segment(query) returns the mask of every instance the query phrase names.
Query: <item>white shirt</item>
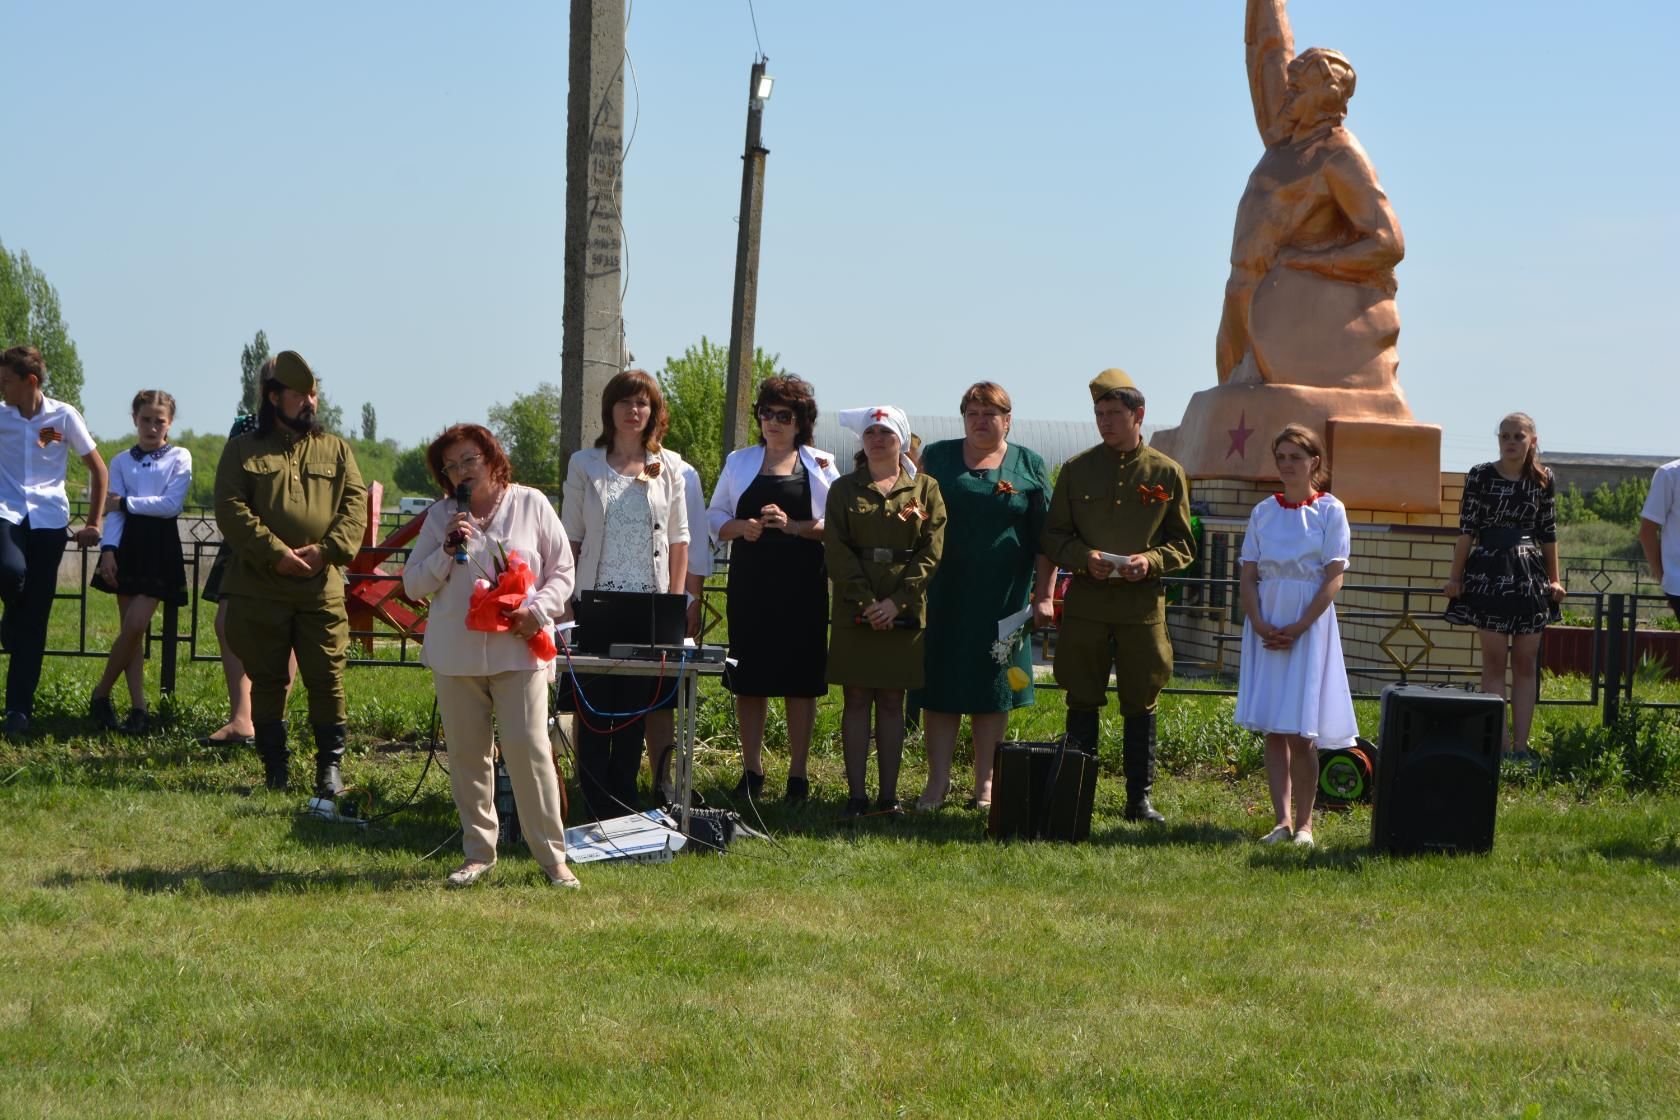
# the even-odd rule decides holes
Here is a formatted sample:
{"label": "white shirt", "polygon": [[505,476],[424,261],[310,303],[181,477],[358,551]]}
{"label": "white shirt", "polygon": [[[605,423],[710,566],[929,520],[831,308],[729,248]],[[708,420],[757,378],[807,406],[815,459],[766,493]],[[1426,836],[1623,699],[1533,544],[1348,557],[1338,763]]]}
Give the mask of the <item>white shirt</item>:
{"label": "white shirt", "polygon": [[683,475],[685,486],[685,501],[691,536],[687,568],[689,576],[710,577],[714,569],[713,547],[710,538],[699,531],[708,524],[706,500],[698,471],[685,460],[683,464]]}
{"label": "white shirt", "polygon": [[470,540],[467,564],[456,564],[453,552],[440,547],[457,508],[454,500],[442,499],[430,508],[402,573],[405,592],[412,597],[431,597],[422,661],[440,675],[482,677],[502,672],[552,669],[531,654],[526,640],[515,634],[468,630],[465,623],[474,581],[493,569],[496,542],[520,553],[534,571],[536,581],[527,603],[545,627],[561,616],[574,584],[574,562],[567,535],[548,500],[537,490],[512,483],[481,532]]}
{"label": "white shirt", "polygon": [[1661,555],[1664,572],[1662,587],[1665,594],[1680,597],[1680,460],[1676,460],[1659,467],[1654,474],[1648,495],[1641,512],[1641,518],[1659,525]]}
{"label": "white shirt", "polygon": [[1240,554],[1241,561],[1256,563],[1261,582],[1276,580],[1297,580],[1320,584],[1325,578],[1324,568],[1333,563],[1347,564],[1351,550],[1350,528],[1344,507],[1332,494],[1324,491],[1299,506],[1286,504],[1279,495],[1260,501],[1251,513]]}
{"label": "white shirt", "polygon": [[26,418],[13,406],[0,403],[0,518],[12,524],[21,524],[27,519],[32,529],[67,528],[69,523],[69,502],[65,487],[68,453],[73,451],[80,458],[96,448],[80,414],[70,405],[44,396],[41,407],[33,417]]}
{"label": "white shirt", "polygon": [[124,496],[126,509],[110,512],[104,521],[101,548],[114,548],[120,544],[127,516],[140,516],[167,518],[177,517],[183,508],[191,484],[192,472],[191,453],[184,448],[167,445],[138,459],[127,449],[115,455],[109,465],[110,494]]}

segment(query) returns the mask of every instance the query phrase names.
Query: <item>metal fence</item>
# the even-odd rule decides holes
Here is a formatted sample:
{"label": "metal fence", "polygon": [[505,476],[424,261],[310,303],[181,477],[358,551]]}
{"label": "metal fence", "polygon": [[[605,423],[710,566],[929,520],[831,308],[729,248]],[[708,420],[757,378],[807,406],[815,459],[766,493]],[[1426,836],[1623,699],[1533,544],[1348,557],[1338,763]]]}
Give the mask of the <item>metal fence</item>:
{"label": "metal fence", "polygon": [[[1546,695],[1542,686],[1539,703],[1551,706],[1593,708],[1610,724],[1624,707],[1680,708],[1680,703],[1655,699],[1635,687],[1654,675],[1642,667],[1636,640],[1652,632],[1638,629],[1638,618],[1667,612],[1667,599],[1658,593],[1609,590],[1631,576],[1617,561],[1566,560],[1566,569],[1595,590],[1571,594],[1568,603],[1572,616],[1590,615],[1591,645],[1585,696]],[[191,593],[186,610],[166,603],[146,641],[146,656],[160,659],[160,688],[166,694],[174,691],[183,648],[188,661],[219,661],[219,649],[205,632],[214,610],[200,598],[204,581],[222,543],[208,510],[194,510],[179,518]],[[1241,640],[1242,609],[1238,579],[1203,577],[1167,578],[1169,617],[1220,618],[1234,628],[1213,640],[1235,643]],[[1343,600],[1359,593],[1398,597],[1398,608],[1336,607],[1340,624],[1386,624],[1390,636],[1411,630],[1428,643],[1415,621],[1440,594],[1436,589],[1394,585],[1344,584]],[[1480,679],[1476,668],[1432,667],[1384,645],[1380,658],[1344,653],[1350,677],[1380,684],[1408,682],[1463,684]],[[388,626],[352,628],[352,665],[420,667],[420,638],[412,627]],[[48,656],[105,657],[108,649],[89,645],[88,579],[97,560],[97,550],[71,548],[65,562],[76,573],[73,587],[61,587],[54,598],[75,604],[77,642],[73,648],[48,648]],[[1168,693],[1235,696],[1234,682],[1214,664],[1186,659],[1174,665],[1180,676],[1206,678],[1204,687],[1168,687]],[[727,559],[703,590],[702,639],[719,637],[724,619]],[[376,558],[364,551],[363,568],[374,558],[382,570],[348,572],[349,590],[373,580],[389,588],[407,555],[407,548],[378,548]],[[1237,546],[1221,533],[1206,542],[1204,571],[1234,572]],[[1055,631],[1035,635],[1040,660],[1053,656]],[[380,527],[394,531],[409,519],[387,514]],[[1381,688],[1355,689],[1356,697],[1375,698]],[[1057,689],[1052,680],[1037,687]]]}

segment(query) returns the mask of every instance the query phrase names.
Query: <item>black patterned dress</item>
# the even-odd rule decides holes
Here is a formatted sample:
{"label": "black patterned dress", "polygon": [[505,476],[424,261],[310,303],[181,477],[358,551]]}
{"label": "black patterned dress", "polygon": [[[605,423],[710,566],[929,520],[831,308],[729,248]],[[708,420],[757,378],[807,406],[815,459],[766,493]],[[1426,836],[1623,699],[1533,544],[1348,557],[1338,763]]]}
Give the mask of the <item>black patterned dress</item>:
{"label": "black patterned dress", "polygon": [[1555,490],[1550,480],[1543,488],[1525,477],[1512,481],[1500,474],[1493,462],[1474,466],[1466,476],[1460,519],[1460,531],[1474,538],[1464,569],[1460,597],[1450,600],[1444,616],[1448,622],[1506,634],[1535,634],[1560,618],[1560,610],[1549,594],[1550,581],[1540,545],[1556,543]]}

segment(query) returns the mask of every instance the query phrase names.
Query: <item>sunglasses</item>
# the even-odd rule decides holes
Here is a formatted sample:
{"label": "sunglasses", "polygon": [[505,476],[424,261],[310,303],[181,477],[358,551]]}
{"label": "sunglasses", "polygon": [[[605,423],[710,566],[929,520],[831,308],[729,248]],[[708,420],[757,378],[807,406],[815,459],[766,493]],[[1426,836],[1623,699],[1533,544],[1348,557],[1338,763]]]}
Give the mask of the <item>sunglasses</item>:
{"label": "sunglasses", "polygon": [[760,407],[756,415],[761,422],[773,421],[782,424],[792,424],[796,418],[792,409],[783,408]]}

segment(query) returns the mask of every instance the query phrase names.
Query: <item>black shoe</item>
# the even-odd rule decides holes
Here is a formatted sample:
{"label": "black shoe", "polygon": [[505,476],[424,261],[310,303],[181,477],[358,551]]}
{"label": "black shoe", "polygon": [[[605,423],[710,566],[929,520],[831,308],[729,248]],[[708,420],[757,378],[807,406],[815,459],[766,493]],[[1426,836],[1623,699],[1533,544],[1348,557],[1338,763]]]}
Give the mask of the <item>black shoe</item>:
{"label": "black shoe", "polygon": [[764,786],[765,776],[763,772],[753,772],[745,769],[740,780],[731,792],[733,797],[758,800]]}
{"label": "black shoe", "polygon": [[103,696],[90,696],[89,705],[89,714],[97,727],[107,730],[119,730],[121,726],[115,714],[109,695]]}
{"label": "black shoe", "polygon": [[842,813],[842,817],[849,820],[864,816],[868,811],[868,803],[867,798],[855,797],[848,800]]}
{"label": "black shoe", "polygon": [[17,738],[28,734],[30,723],[29,717],[25,714],[14,710],[6,710],[0,721],[0,735],[12,738]]}
{"label": "black shoe", "polygon": [[893,818],[902,818],[905,814],[903,807],[897,798],[883,798],[877,801],[875,808],[875,815]]}
{"label": "black shoe", "polygon": [[124,734],[144,736],[150,732],[151,724],[148,710],[139,708],[131,708],[129,713],[122,725],[121,730]]}
{"label": "black shoe", "polygon": [[787,780],[783,801],[788,804],[803,804],[809,800],[809,781],[807,777],[794,777],[790,776]]}
{"label": "black shoe", "polygon": [[1136,800],[1129,800],[1124,811],[1124,819],[1131,821],[1147,821],[1153,823],[1165,823],[1165,817],[1154,808],[1146,796]]}

